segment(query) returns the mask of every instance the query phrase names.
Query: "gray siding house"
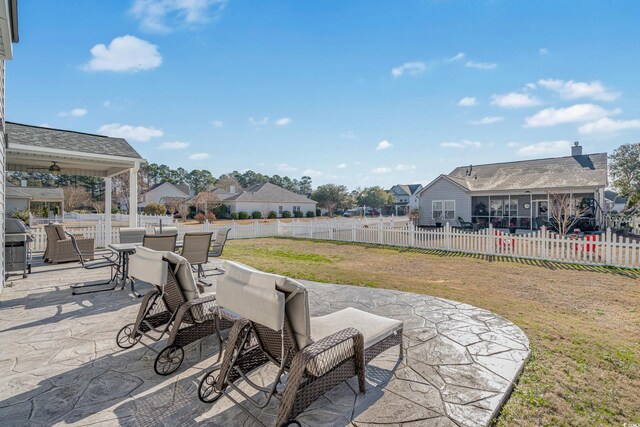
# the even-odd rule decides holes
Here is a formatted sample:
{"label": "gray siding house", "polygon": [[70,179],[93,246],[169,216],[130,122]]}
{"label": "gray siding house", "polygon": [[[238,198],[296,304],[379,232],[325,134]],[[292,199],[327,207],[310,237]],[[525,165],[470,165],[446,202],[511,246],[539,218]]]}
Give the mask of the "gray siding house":
{"label": "gray siding house", "polygon": [[582,147],[576,143],[572,148],[571,156],[459,167],[447,175],[441,175],[423,188],[419,193],[420,207],[419,226],[434,226],[437,222],[454,226],[460,225],[459,218],[466,222],[470,222],[480,227],[491,225],[496,228],[516,227],[522,229],[535,229],[541,221],[549,221],[549,208],[553,194],[568,194],[575,203],[588,201],[593,208],[594,222],[599,226],[605,206],[604,190],[607,185],[607,153],[582,154]]}

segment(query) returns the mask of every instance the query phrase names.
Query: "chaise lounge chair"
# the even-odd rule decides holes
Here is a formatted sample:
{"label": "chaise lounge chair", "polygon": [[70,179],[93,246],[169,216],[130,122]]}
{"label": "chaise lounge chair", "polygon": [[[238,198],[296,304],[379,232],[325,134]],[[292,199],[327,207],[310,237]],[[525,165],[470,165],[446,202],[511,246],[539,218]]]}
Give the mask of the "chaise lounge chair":
{"label": "chaise lounge chair", "polygon": [[[275,426],[299,424],[294,418],[325,392],[342,382],[357,375],[360,393],[365,391],[365,364],[384,351],[394,346],[400,346],[400,358],[402,358],[402,342],[403,322],[378,316],[352,308],[348,308],[322,317],[310,318],[307,291],[303,285],[286,277],[261,272],[240,264],[226,261],[225,274],[217,283],[217,311],[230,310],[241,317],[231,329],[222,363],[204,376],[198,390],[200,400],[211,404],[224,395],[246,412],[259,425],[265,424],[231,396],[231,391],[237,392],[248,402],[259,408],[265,408],[273,396],[281,400]],[[271,385],[262,388],[248,377],[253,370],[272,362],[278,367],[277,376]],[[266,402],[258,402],[239,387],[240,380],[266,395]],[[284,377],[288,377],[282,391],[277,386],[283,383]]]}
{"label": "chaise lounge chair", "polygon": [[131,348],[144,337],[156,342],[167,336],[166,346],[159,352],[155,360],[154,369],[158,375],[169,375],[179,368],[184,358],[183,346],[210,335],[217,335],[219,346],[218,361],[222,352],[222,342],[220,331],[231,327],[233,323],[230,317],[221,318],[214,313],[216,294],[201,296],[189,263],[182,257],[174,253],[156,251],[143,247],[138,247],[135,254],[129,258],[129,273],[132,279],[144,281],[155,285],[155,289],[148,292],[143,298],[136,321],[123,327],[117,334],[117,345],[122,348]]}

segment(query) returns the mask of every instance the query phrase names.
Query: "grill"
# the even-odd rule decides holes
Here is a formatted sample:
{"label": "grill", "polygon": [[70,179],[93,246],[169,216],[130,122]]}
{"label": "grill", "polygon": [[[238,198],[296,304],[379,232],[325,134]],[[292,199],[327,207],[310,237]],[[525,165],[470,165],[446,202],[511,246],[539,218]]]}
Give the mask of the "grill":
{"label": "grill", "polygon": [[27,272],[31,274],[31,258],[30,243],[34,240],[24,222],[14,218],[5,218],[5,279],[12,273],[21,272],[24,279],[27,277]]}

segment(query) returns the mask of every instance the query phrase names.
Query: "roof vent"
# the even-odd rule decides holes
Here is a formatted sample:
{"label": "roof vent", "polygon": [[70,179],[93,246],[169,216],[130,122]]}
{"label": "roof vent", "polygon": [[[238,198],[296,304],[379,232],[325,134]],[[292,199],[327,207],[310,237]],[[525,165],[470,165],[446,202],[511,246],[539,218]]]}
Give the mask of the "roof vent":
{"label": "roof vent", "polygon": [[573,146],[571,148],[571,155],[575,157],[576,156],[580,156],[583,154],[582,150],[582,146],[580,146],[578,141],[575,141]]}

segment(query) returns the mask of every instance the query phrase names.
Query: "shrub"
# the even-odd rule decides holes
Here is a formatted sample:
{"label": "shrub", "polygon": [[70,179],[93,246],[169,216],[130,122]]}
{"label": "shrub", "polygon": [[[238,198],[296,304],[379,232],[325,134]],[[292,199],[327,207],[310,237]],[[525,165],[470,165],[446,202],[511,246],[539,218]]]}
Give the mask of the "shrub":
{"label": "shrub", "polygon": [[234,213],[236,212],[230,214],[230,218],[233,220],[238,220],[239,218],[239,217],[238,213]]}
{"label": "shrub", "polygon": [[316,216],[316,213],[313,211],[309,211],[306,213],[306,217],[311,218],[312,218]]}
{"label": "shrub", "polygon": [[16,210],[11,213],[11,218],[16,218],[22,221],[27,225],[29,225],[30,214],[29,210]]}
{"label": "shrub", "polygon": [[157,203],[149,203],[144,209],[144,214],[149,215],[165,215],[167,210],[165,206],[161,204]]}
{"label": "shrub", "polygon": [[294,213],[295,218],[302,218],[303,216],[303,215],[302,211],[299,211],[299,210]]}
{"label": "shrub", "polygon": [[277,217],[277,213],[274,211],[270,211],[268,214],[267,218],[270,219],[278,218]]}
{"label": "shrub", "polygon": [[261,219],[262,217],[262,216],[261,212],[257,211],[253,211],[251,215],[253,219]]}
{"label": "shrub", "polygon": [[284,218],[289,218],[291,217],[291,213],[292,212],[284,210],[286,211],[283,211],[282,216]]}
{"label": "shrub", "polygon": [[215,214],[211,211],[206,214],[206,219],[210,222],[212,222],[216,220],[217,218]]}
{"label": "shrub", "polygon": [[321,209],[319,208],[317,208],[315,212],[316,216],[319,217],[322,215]]}
{"label": "shrub", "polygon": [[244,220],[244,219],[248,219],[248,213],[244,211],[240,211],[238,215],[239,219]]}
{"label": "shrub", "polygon": [[199,223],[204,223],[206,219],[206,217],[204,213],[198,212],[194,217],[195,220]]}
{"label": "shrub", "polygon": [[226,218],[229,214],[229,209],[227,205],[221,204],[211,211],[215,214],[216,218]]}

